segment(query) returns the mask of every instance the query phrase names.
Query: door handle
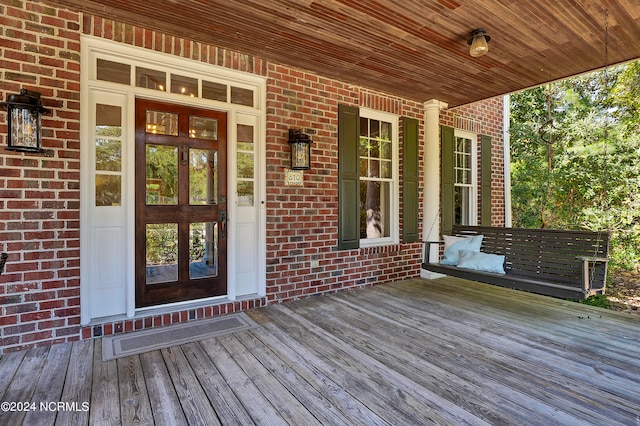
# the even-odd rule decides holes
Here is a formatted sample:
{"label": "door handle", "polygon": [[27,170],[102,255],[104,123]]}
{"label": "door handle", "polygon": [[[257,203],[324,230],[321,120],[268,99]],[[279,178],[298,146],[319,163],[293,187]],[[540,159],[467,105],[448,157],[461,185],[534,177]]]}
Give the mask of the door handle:
{"label": "door handle", "polygon": [[182,146],[181,149],[181,161],[183,165],[188,165],[189,163],[189,148],[185,146]]}
{"label": "door handle", "polygon": [[227,211],[225,210],[221,210],[219,214],[220,225],[221,229],[220,230],[220,237],[224,239],[225,237],[226,239],[227,227]]}

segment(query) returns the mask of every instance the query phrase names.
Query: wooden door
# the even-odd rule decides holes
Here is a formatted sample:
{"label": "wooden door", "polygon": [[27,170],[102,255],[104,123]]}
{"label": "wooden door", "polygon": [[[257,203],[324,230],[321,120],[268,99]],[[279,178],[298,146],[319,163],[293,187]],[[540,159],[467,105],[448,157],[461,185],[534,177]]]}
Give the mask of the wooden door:
{"label": "wooden door", "polygon": [[139,99],[135,108],[136,140],[136,175],[135,179],[136,215],[135,221],[136,245],[136,308],[223,295],[227,293],[227,279],[226,150],[226,113]]}

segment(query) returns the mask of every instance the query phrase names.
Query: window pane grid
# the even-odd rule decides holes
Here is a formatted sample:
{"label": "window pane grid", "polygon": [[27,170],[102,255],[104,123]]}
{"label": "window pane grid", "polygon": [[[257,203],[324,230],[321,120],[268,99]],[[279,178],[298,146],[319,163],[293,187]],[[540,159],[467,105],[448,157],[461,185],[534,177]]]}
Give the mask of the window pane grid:
{"label": "window pane grid", "polygon": [[95,203],[97,207],[110,206],[120,206],[122,198],[122,114],[121,107],[103,104],[96,104],[96,120],[94,145],[95,149],[94,161],[95,169]]}
{"label": "window pane grid", "polygon": [[455,161],[454,171],[455,173],[455,186],[472,186],[472,171],[471,167],[472,163],[471,158],[471,140],[466,138],[457,137],[456,139],[454,155]]}
{"label": "window pane grid", "polygon": [[360,117],[360,135],[359,144],[360,166],[360,239],[376,239],[391,237],[391,222],[392,214],[391,209],[392,185],[394,181],[393,170],[393,163],[392,126],[390,122]]}
{"label": "window pane grid", "polygon": [[454,174],[455,178],[454,209],[455,214],[454,221],[455,224],[472,224],[472,220],[474,212],[473,205],[473,198],[475,184],[473,174],[473,138],[456,136],[454,147]]}
{"label": "window pane grid", "polygon": [[238,205],[246,207],[253,206],[254,202],[255,159],[254,148],[254,126],[249,125],[237,124],[237,187]]}

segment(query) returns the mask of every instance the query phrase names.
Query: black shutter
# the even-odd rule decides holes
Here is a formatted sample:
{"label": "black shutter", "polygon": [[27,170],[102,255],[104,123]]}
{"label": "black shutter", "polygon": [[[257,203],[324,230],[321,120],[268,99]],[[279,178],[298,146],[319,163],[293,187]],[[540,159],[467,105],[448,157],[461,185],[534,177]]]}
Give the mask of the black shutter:
{"label": "black shutter", "polygon": [[404,117],[403,120],[403,219],[403,228],[402,237],[404,243],[419,242],[419,236],[418,231],[419,225],[418,221],[419,215],[419,179],[419,166],[418,155],[419,145],[418,141],[419,137],[419,121],[415,119]]}
{"label": "black shutter", "polygon": [[454,133],[454,127],[441,126],[441,219],[441,231],[443,235],[450,235],[455,219],[455,190],[454,186],[455,182],[454,169],[455,162],[454,153],[454,146],[455,142]]}
{"label": "black shutter", "polygon": [[481,226],[491,226],[492,222],[492,189],[491,164],[492,156],[491,152],[492,144],[492,137],[485,135],[481,135]]}
{"label": "black shutter", "polygon": [[359,108],[339,104],[338,109],[339,116],[338,129],[338,196],[339,200],[338,209],[338,249],[354,249],[359,248],[360,237],[359,232],[359,217],[360,213],[359,204],[360,200],[359,189],[359,152],[358,148],[360,131],[359,126]]}

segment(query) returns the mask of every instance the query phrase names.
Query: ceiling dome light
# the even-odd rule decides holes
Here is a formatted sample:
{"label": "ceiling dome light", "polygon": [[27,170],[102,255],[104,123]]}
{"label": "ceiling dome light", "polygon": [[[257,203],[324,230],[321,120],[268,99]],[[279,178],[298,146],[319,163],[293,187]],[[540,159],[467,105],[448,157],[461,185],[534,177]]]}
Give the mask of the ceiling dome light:
{"label": "ceiling dome light", "polygon": [[468,44],[470,45],[470,50],[469,52],[472,57],[479,57],[485,55],[488,51],[488,42],[490,41],[491,37],[486,34],[486,30],[483,28],[478,28],[473,31],[471,39],[468,40]]}

